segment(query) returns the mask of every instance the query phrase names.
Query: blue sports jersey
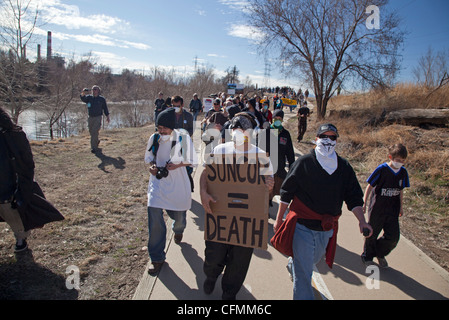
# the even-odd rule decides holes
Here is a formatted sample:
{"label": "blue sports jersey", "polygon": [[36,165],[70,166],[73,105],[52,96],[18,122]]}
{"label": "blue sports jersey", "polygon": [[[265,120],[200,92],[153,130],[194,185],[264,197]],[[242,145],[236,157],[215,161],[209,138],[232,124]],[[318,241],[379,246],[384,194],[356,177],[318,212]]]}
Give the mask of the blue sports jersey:
{"label": "blue sports jersey", "polygon": [[400,206],[400,193],[405,188],[409,188],[410,186],[409,178],[407,170],[403,167],[396,173],[387,163],[385,163],[378,166],[368,179],[367,182],[374,188],[372,198],[371,196],[370,211],[371,213],[386,214],[395,216],[399,216]]}

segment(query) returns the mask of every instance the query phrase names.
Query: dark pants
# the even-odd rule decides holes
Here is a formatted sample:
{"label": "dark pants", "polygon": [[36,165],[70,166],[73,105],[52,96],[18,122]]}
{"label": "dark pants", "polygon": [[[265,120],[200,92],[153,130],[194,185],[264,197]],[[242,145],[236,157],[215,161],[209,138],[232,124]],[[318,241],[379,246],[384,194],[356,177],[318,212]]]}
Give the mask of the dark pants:
{"label": "dark pants", "polygon": [[[392,215],[372,213],[370,219],[369,223],[373,229],[373,235],[369,238],[365,240],[365,250],[364,252],[365,260],[371,261],[374,257],[383,258],[389,254],[397,245],[399,241],[400,237],[400,232],[399,221],[398,217],[392,216]],[[378,239],[379,234],[383,230],[384,232],[383,236]]]}
{"label": "dark pants", "polygon": [[300,141],[302,140],[305,133],[307,129],[307,120],[299,120],[298,125],[298,135],[297,140]]}
{"label": "dark pants", "polygon": [[253,248],[249,248],[227,244],[225,244],[209,241],[205,241],[205,259],[203,267],[204,272],[209,280],[215,281],[224,269],[224,274],[222,278],[222,287],[223,291],[222,298],[225,300],[234,300],[243,283],[249,267],[253,251]]}

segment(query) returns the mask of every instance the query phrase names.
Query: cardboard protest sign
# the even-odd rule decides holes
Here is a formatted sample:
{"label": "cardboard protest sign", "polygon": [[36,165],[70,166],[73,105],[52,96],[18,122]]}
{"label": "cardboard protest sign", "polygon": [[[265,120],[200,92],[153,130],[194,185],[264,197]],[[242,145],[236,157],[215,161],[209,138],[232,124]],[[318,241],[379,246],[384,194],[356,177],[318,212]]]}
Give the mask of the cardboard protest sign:
{"label": "cardboard protest sign", "polygon": [[206,113],[213,108],[213,99],[211,98],[203,98],[203,102],[204,112]]}
{"label": "cardboard protest sign", "polygon": [[265,183],[265,176],[271,169],[267,170],[270,166],[268,157],[261,158],[255,155],[231,155],[227,157],[216,156],[206,165],[207,183],[207,192],[213,196],[217,203],[211,203],[212,213],[206,213],[205,226],[205,240],[255,248],[267,249],[268,235],[268,201],[269,193]]}

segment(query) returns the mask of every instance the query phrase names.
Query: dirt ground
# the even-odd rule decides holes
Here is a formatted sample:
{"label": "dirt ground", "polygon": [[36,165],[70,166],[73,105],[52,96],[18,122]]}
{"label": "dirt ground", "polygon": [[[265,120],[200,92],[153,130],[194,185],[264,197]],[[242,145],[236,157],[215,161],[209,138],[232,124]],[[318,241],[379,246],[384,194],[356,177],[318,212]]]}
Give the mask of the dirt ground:
{"label": "dirt ground", "polygon": [[[46,225],[43,229],[34,230],[28,241],[30,251],[14,254],[14,238],[6,223],[0,223],[0,299],[79,299],[83,300],[112,299],[131,299],[148,262],[148,254],[146,247],[148,239],[147,226],[146,194],[148,181],[147,170],[143,160],[145,149],[153,127],[105,131],[100,134],[102,152],[95,155],[90,152],[88,135],[46,143],[40,142],[32,143],[36,166],[35,178],[44,191],[48,200],[54,204],[65,217],[64,221]],[[66,280],[75,275],[74,270],[79,270],[81,287],[67,290]],[[74,287],[75,282],[71,281],[68,287]]]}
{"label": "dirt ground", "polygon": [[[133,128],[102,131],[100,135],[102,152],[96,155],[90,152],[88,135],[49,142],[33,142],[32,146],[36,164],[36,180],[41,186],[47,197],[61,212],[65,217],[64,221],[46,225],[43,229],[34,230],[28,241],[30,250],[23,253],[14,254],[14,236],[6,223],[0,223],[0,299],[115,300],[127,300],[131,299],[144,272],[149,259],[147,249],[147,213],[146,209],[148,174],[143,158],[148,139],[153,131],[153,125],[140,128]],[[448,271],[449,265],[448,226],[438,223],[438,217],[427,215],[411,215],[401,220],[402,233]],[[311,121],[305,142],[295,143],[295,147],[307,154],[313,146],[310,142],[316,129],[315,121]],[[80,276],[79,288],[68,289],[77,283],[69,281],[78,269]],[[296,123],[291,121],[286,123],[295,141]],[[407,202],[407,210],[413,210],[412,203]],[[361,176],[361,181],[367,177]]]}

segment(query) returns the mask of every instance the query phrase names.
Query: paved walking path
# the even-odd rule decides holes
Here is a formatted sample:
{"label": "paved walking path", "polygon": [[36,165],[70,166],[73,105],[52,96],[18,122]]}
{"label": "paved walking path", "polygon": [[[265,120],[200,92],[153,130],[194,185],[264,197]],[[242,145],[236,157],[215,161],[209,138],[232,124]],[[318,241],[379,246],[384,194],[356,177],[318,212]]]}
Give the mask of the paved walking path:
{"label": "paved walking path", "polygon": [[[373,268],[368,270],[361,262],[360,256],[363,244],[363,237],[359,234],[357,219],[344,206],[338,236],[338,245],[335,263],[332,270],[323,262],[318,264],[313,278],[313,282],[317,299],[341,300],[352,299],[374,300],[389,299],[395,300],[414,299],[422,300],[429,299],[449,299],[449,273],[435,263],[403,236],[397,247],[388,258],[390,268],[386,269]],[[220,300],[222,291],[219,277],[214,292],[209,296],[204,294],[202,287],[205,277],[203,272],[204,250],[204,211],[201,205],[199,190],[199,178],[203,169],[200,165],[194,175],[195,191],[192,195],[192,208],[187,213],[187,225],[182,243],[175,245],[169,225],[166,248],[167,256],[166,261],[157,277],[151,276],[147,273],[147,267],[137,288],[133,300]],[[292,300],[292,283],[286,268],[287,258],[278,252],[269,243],[267,251],[255,249],[244,285],[237,296],[237,300]],[[278,206],[278,197],[274,197],[274,205],[270,210],[268,238],[273,236],[273,225]],[[285,111],[287,119],[295,114]],[[198,136],[193,139],[199,141]]]}

